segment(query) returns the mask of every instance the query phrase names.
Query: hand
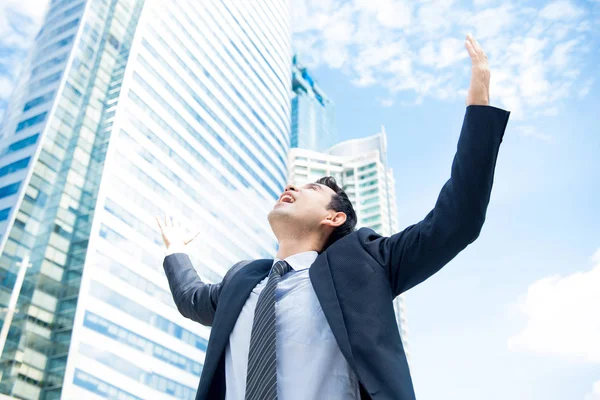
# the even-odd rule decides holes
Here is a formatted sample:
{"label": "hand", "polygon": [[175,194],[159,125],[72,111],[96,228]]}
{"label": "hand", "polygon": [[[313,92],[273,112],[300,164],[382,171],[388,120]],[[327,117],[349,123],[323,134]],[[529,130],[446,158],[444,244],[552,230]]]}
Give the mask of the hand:
{"label": "hand", "polygon": [[470,33],[466,38],[465,42],[465,46],[468,52],[472,62],[472,68],[470,84],[465,105],[489,105],[490,95],[489,96],[490,78],[490,71],[487,57],[480,45]]}
{"label": "hand", "polygon": [[192,236],[189,236],[181,226],[179,223],[175,223],[174,218],[169,216],[166,216],[163,223],[159,217],[155,217],[161,232],[163,240],[167,249],[174,248],[183,248],[198,236],[200,232],[199,232]]}

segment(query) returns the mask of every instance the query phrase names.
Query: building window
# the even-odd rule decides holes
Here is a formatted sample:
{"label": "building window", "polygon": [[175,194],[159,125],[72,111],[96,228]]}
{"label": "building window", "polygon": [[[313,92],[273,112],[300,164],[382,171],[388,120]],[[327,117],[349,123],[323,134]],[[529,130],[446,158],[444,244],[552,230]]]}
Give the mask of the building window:
{"label": "building window", "polygon": [[377,179],[373,180],[359,184],[359,187],[362,188],[373,185],[377,183]]}
{"label": "building window", "polygon": [[77,18],[53,30],[48,36],[53,37],[55,37],[67,31],[72,28],[76,27],[77,26],[79,22],[79,18]]}
{"label": "building window", "polygon": [[70,44],[73,40],[75,36],[76,35],[72,35],[70,36],[45,47],[42,51],[39,52],[37,56],[41,58],[56,51],[57,50]]}
{"label": "building window", "polygon": [[103,381],[76,368],[73,380],[74,385],[81,387],[104,398],[115,398],[127,400],[142,400],[142,399],[127,392],[123,391],[118,388]]}
{"label": "building window", "polygon": [[62,74],[62,71],[59,71],[44,78],[38,81],[37,83],[32,85],[35,89],[45,86],[49,84],[57,81],[61,78]]}
{"label": "building window", "polygon": [[361,176],[359,176],[359,179],[366,179],[370,177],[375,176],[377,173],[377,171],[373,171],[371,172]]}
{"label": "building window", "polygon": [[23,110],[24,112],[39,105],[43,104],[51,100],[54,96],[54,90],[43,95],[38,97],[31,100],[25,104]]}
{"label": "building window", "polygon": [[13,143],[9,145],[3,153],[6,154],[17,151],[36,143],[39,136],[39,133],[33,135]]}
{"label": "building window", "polygon": [[374,189],[373,189],[366,191],[362,193],[362,196],[366,196],[378,193],[378,189],[376,188]]}
{"label": "building window", "polygon": [[119,41],[111,34],[110,33],[108,40],[108,41],[112,46],[113,47],[118,50],[118,49],[120,45]]}
{"label": "building window", "polygon": [[58,56],[47,61],[33,69],[31,73],[31,77],[33,77],[37,75],[42,72],[46,71],[53,67],[57,66],[65,61],[68,55],[68,53],[64,53],[64,54]]}
{"label": "building window", "polygon": [[21,182],[17,182],[10,185],[5,186],[1,188],[0,189],[0,198],[4,198],[12,195],[17,193],[19,189],[20,185]]}
{"label": "building window", "polygon": [[23,121],[19,122],[19,124],[18,124],[15,132],[18,132],[28,127],[38,124],[42,122],[46,119],[47,113],[48,112],[44,112],[37,115]]}
{"label": "building window", "polygon": [[26,158],[22,159],[7,165],[1,168],[0,169],[0,177],[4,176],[17,171],[20,170],[27,168],[28,165],[30,160],[30,156]]}
{"label": "building window", "polygon": [[371,199],[365,200],[360,203],[363,205],[367,205],[379,202],[379,198],[377,197],[372,197]]}
{"label": "building window", "polygon": [[0,221],[4,221],[8,219],[10,213],[11,207],[0,210]]}
{"label": "building window", "polygon": [[358,168],[358,171],[361,172],[376,166],[376,163],[371,163],[367,165],[362,167]]}
{"label": "building window", "polygon": [[[364,214],[367,214],[378,211],[380,210],[380,206],[378,204],[377,206],[371,207],[367,209],[365,209]],[[377,199],[376,197],[375,199]]]}
{"label": "building window", "polygon": [[380,218],[379,214],[371,217],[363,219],[362,223],[367,224],[375,222],[379,222]]}

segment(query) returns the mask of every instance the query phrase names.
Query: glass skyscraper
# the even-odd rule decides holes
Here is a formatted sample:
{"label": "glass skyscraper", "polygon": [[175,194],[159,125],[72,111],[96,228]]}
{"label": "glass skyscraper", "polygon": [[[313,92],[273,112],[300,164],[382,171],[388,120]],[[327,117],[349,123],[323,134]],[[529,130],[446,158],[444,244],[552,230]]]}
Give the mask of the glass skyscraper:
{"label": "glass skyscraper", "polygon": [[[365,227],[370,228],[382,235],[389,236],[398,232],[398,223],[395,190],[395,182],[392,169],[387,166],[387,137],[383,128],[381,133],[368,137],[341,142],[332,147],[325,152],[318,152],[306,149],[292,148],[289,155],[289,181],[298,185],[302,185],[316,180],[324,176],[333,176],[343,188],[354,206],[357,216],[357,228]],[[394,306],[405,353],[409,356],[408,348],[405,303],[404,297],[401,295],[394,300]]]}
{"label": "glass skyscraper", "polygon": [[307,149],[317,151],[325,151],[335,143],[335,132],[334,103],[327,96],[311,75],[307,68],[300,64],[297,56],[294,56],[292,66],[292,88],[293,92],[292,105],[291,138],[291,147]]}
{"label": "glass skyscraper", "polygon": [[193,399],[207,344],[209,330],[178,315],[172,300],[161,264],[164,254],[154,216],[170,213],[193,232],[201,231],[190,251],[193,261],[204,281],[216,282],[236,260],[272,257],[277,246],[265,216],[286,183],[290,131],[291,33],[288,2],[281,0],[250,2],[227,0],[204,1],[110,0],[52,0],[43,26],[28,57],[1,126],[0,151],[0,304],[8,303],[19,262],[26,255],[31,259],[8,339],[0,360],[0,393],[27,399]]}

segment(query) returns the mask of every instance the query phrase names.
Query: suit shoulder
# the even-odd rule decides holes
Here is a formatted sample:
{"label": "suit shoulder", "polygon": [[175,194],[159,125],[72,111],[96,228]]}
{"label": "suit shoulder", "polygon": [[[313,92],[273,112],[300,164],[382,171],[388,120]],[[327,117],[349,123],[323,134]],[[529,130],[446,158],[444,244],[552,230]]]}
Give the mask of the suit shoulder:
{"label": "suit shoulder", "polygon": [[369,241],[377,239],[383,236],[379,234],[372,229],[370,228],[363,227],[354,232],[357,236],[360,241]]}
{"label": "suit shoulder", "polygon": [[272,263],[274,260],[262,259],[256,260],[243,260],[238,262],[231,267],[223,278],[223,282],[231,280],[235,275],[243,269],[251,268],[258,263],[262,264],[268,262]]}

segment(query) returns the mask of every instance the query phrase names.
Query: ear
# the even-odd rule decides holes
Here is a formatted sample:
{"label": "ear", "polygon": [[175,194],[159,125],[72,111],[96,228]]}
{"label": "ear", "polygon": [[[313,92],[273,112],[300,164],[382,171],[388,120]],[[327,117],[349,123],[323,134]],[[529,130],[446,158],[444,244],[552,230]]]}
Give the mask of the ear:
{"label": "ear", "polygon": [[346,214],[342,212],[331,211],[326,217],[326,218],[322,220],[322,224],[332,227],[332,228],[336,228],[344,224],[347,218]]}

